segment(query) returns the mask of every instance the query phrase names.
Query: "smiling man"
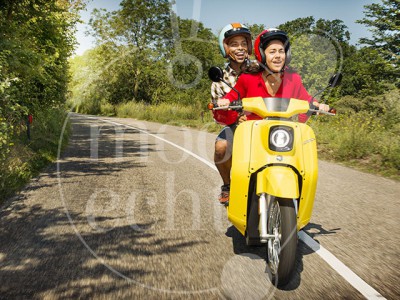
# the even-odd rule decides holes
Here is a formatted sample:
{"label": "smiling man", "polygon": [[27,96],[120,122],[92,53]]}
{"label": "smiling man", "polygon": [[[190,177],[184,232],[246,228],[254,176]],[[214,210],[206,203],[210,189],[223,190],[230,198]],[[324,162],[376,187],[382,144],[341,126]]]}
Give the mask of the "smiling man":
{"label": "smiling man", "polygon": [[[248,28],[239,23],[231,23],[224,27],[219,34],[219,45],[222,56],[228,59],[228,63],[224,69],[224,81],[228,82],[233,87],[241,73],[248,67],[249,63],[248,58],[252,51],[252,43],[251,34]],[[230,150],[232,146],[234,131],[237,125],[238,116],[237,112],[229,110],[230,111],[214,111],[213,115],[216,122],[225,126],[217,137],[215,144],[214,161],[223,181],[221,189],[221,193],[218,199],[221,204],[227,205],[229,200],[231,159],[231,155]],[[215,102],[230,92],[231,88],[222,82],[213,82],[211,88],[212,101]]]}

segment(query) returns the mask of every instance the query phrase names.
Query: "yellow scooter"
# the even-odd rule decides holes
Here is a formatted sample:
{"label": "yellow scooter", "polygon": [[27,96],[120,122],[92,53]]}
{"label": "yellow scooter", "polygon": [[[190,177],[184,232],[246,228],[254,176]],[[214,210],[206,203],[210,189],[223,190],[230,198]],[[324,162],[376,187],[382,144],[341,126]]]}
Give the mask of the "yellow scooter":
{"label": "yellow scooter", "polygon": [[[254,97],[232,102],[229,108],[235,110],[253,112],[264,119],[243,122],[235,129],[232,156],[232,163],[229,205],[227,207],[227,216],[230,221],[246,239],[247,245],[267,245],[267,251],[270,280],[276,285],[281,286],[287,284],[295,267],[297,242],[297,233],[309,223],[312,212],[317,183],[318,171],[316,140],[313,130],[308,125],[294,121],[294,117],[301,113],[313,114],[319,111],[315,107],[310,108],[309,102],[303,100],[283,98],[268,98]],[[223,81],[223,74],[220,68],[212,67],[209,72],[210,79],[217,82]],[[341,80],[341,73],[333,75],[327,87],[333,87],[339,84]],[[211,102],[208,109],[221,109]],[[334,115],[332,112],[319,112]]]}

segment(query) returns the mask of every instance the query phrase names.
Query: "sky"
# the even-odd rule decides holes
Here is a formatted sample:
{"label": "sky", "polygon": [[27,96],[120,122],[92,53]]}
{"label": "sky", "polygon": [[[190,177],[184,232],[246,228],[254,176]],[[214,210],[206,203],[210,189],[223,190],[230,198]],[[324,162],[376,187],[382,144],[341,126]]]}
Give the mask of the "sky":
{"label": "sky", "polygon": [[[365,17],[364,10],[364,6],[373,3],[382,3],[378,0],[277,0],[232,0],[228,1],[216,0],[177,0],[174,9],[181,18],[188,19],[194,19],[203,23],[205,27],[210,28],[216,36],[222,28],[227,24],[236,22],[252,24],[264,24],[265,28],[276,27],[281,24],[298,18],[312,16],[317,20],[321,18],[328,20],[341,19],[348,28],[351,35],[350,43],[355,45],[361,37],[371,37],[371,34],[366,26],[354,22]],[[81,18],[84,23],[78,25],[77,40],[79,44],[75,52],[77,55],[81,55],[87,50],[94,47],[94,40],[91,36],[87,36],[85,32],[88,28],[87,24],[90,18],[90,14],[94,8],[103,8],[109,11],[118,10],[119,6],[120,0],[89,0],[86,10],[81,12]]]}

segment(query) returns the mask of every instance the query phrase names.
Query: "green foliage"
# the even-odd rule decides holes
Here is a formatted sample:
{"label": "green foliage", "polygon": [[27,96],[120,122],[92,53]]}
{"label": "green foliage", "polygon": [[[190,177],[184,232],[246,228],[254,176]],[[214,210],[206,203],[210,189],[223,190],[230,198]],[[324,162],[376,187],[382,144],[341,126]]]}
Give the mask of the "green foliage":
{"label": "green foliage", "polygon": [[[88,51],[81,57],[71,58],[71,80],[69,88],[71,92],[70,103],[77,107],[77,111],[89,113],[100,113],[106,102],[115,105],[132,101],[150,104],[171,103],[180,103],[184,105],[189,105],[193,103],[202,103],[201,107],[205,108],[210,97],[209,92],[210,84],[207,73],[208,69],[213,65],[220,65],[224,62],[220,55],[216,39],[210,29],[206,29],[202,24],[191,20],[182,20],[176,17],[175,22],[176,27],[172,32],[159,31],[165,38],[173,48],[166,52],[164,47],[159,50],[155,51],[150,43],[147,48],[138,44],[127,44],[118,46],[110,41],[98,45],[95,49]],[[114,29],[114,39],[118,33],[121,38],[129,33],[119,31],[121,27]],[[110,18],[108,25],[101,23],[102,29],[115,26]],[[109,16],[122,14],[122,12],[114,12]],[[171,35],[175,35],[176,40],[171,40]],[[97,31],[104,32],[99,28],[95,27]],[[144,14],[142,18],[148,18]],[[105,40],[102,36],[101,41]]]}
{"label": "green foliage", "polygon": [[[8,156],[10,149],[13,145],[12,140],[14,133],[18,129],[17,125],[19,120],[23,120],[23,116],[26,115],[26,108],[22,106],[15,100],[14,96],[17,92],[16,88],[14,83],[18,81],[18,78],[8,79],[9,78],[3,79],[0,76],[0,145],[0,169],[3,165]],[[0,64],[0,74],[2,69]]]}
{"label": "green foliage", "polygon": [[[144,102],[150,104],[179,101],[186,106],[197,95],[205,95],[204,105],[210,97],[203,91],[210,90],[206,72],[211,65],[223,65],[223,60],[220,56],[216,37],[210,30],[194,20],[182,20],[173,13],[167,18],[168,8],[164,0],[150,1],[148,6],[144,6],[142,1],[122,1],[120,10],[112,12],[103,12],[95,11],[91,20],[92,32],[97,39],[97,47],[86,55],[83,60],[72,61],[72,81],[70,87],[73,102],[86,102],[84,112],[99,113],[101,105],[105,101],[113,105],[129,101]],[[316,20],[312,16],[287,22],[278,27],[290,33],[293,59],[291,64],[301,75],[308,90],[312,94],[324,87],[329,77],[337,71],[342,71],[344,75],[343,85],[333,93],[323,96],[332,98],[331,103],[343,96],[352,95],[359,97],[382,94],[386,90],[394,87],[388,74],[393,74],[393,67],[386,63],[369,48],[359,50],[348,44],[350,37],[347,27],[341,20]],[[252,25],[246,24],[252,29],[254,37],[263,29],[263,25],[257,24]],[[157,26],[150,28],[156,22],[160,22]]]}
{"label": "green foliage", "polygon": [[0,51],[7,62],[2,71],[3,78],[18,78],[17,88],[18,92],[15,96],[19,104],[25,106],[31,111],[41,106],[57,105],[65,101],[66,84],[68,79],[67,74],[67,59],[72,52],[75,41],[73,34],[73,27],[77,20],[77,14],[69,11],[71,5],[66,2],[51,0],[53,1],[36,0],[28,2],[23,0],[6,2],[0,11],[0,30],[2,34],[0,42]]}
{"label": "green foliage", "polygon": [[278,28],[286,32],[290,35],[291,39],[295,38],[298,35],[304,32],[312,32],[312,29],[315,23],[315,21],[314,17],[310,16],[311,17],[301,18],[297,18],[297,19],[286,22],[285,23],[278,26]]}
{"label": "green foliage", "polygon": [[[310,94],[314,94],[319,90],[326,86],[330,75],[334,74],[337,66],[337,54],[336,49],[329,39],[322,36],[311,34],[303,34],[295,39],[292,44],[292,51],[293,55],[291,66],[302,76],[303,82]],[[314,59],[310,59],[311,56]]]}
{"label": "green foliage", "polygon": [[247,24],[246,22],[245,27],[246,25],[249,29],[252,35],[252,39],[254,40],[260,33],[266,29],[268,29],[262,24]]}
{"label": "green foliage", "polygon": [[198,108],[199,107],[182,106],[175,104],[167,104],[165,103],[157,105],[150,105],[143,103],[135,103],[131,102],[129,103],[123,104],[117,107],[117,115],[124,117],[131,117],[144,120],[151,120],[162,123],[167,123],[171,121],[187,120],[198,119],[200,114]]}
{"label": "green foliage", "polygon": [[[292,63],[303,77],[304,82],[307,87],[312,90],[317,82],[323,82],[323,76],[328,77],[330,72],[336,71],[340,71],[344,74],[344,79],[340,88],[331,96],[337,99],[343,96],[350,95],[354,95],[358,97],[364,97],[368,95],[379,95],[390,89],[394,89],[396,81],[398,86],[398,69],[395,64],[391,63],[380,55],[380,47],[363,48],[359,49],[353,46],[349,45],[350,34],[345,24],[340,20],[334,20],[332,21],[320,19],[315,22],[314,17],[306,17],[287,22],[279,26],[279,28],[288,32],[291,38],[293,58]],[[399,28],[388,25],[393,36],[399,36]],[[378,19],[383,23],[388,22],[393,22],[383,18]],[[398,45],[398,40],[392,39],[391,44]],[[375,41],[376,45],[380,45],[379,41]],[[373,22],[368,24],[372,26]],[[333,64],[335,68],[332,69]]]}
{"label": "green foliage", "polygon": [[353,53],[344,59],[343,72],[344,76],[343,83],[341,87],[341,96],[352,95],[359,97],[365,97],[369,95],[374,96],[382,94],[388,90],[395,88],[394,71],[394,67],[382,58],[377,50],[370,48],[362,48],[358,50],[353,48]]}
{"label": "green foliage", "polygon": [[345,162],[349,161],[362,166],[369,166],[368,168],[383,174],[400,178],[400,139],[398,138],[400,134],[400,95],[399,90],[393,90],[382,95],[374,97],[356,98],[349,96],[344,97],[336,103],[339,114],[333,118],[318,118],[317,122],[312,123],[319,140],[322,157]]}
{"label": "green foliage", "polygon": [[350,39],[350,31],[349,33],[348,28],[344,23],[344,22],[338,19],[335,19],[331,21],[329,20],[320,19],[316,22],[315,26],[315,30],[316,30],[321,33],[321,35],[336,39],[337,42],[341,43],[345,43],[349,41]]}
{"label": "green foliage", "polygon": [[86,84],[97,85],[97,92],[107,99],[110,103],[115,104],[128,100],[137,99],[141,101],[151,102],[152,93],[148,93],[146,87],[152,75],[149,67],[156,67],[159,61],[167,53],[165,45],[171,45],[169,2],[165,0],[153,0],[149,1],[137,0],[125,0],[120,3],[121,9],[116,11],[110,12],[95,10],[90,21],[92,28],[92,33],[95,37],[99,46],[96,52],[96,57],[90,57],[89,65],[93,71],[90,77],[91,82]]}
{"label": "green foliage", "polygon": [[197,103],[194,105],[182,105],[178,103],[173,103],[169,104],[165,103],[155,105],[151,105],[141,102],[143,103],[128,102],[130,103],[121,104],[116,107],[116,115],[119,117],[132,118],[170,124],[171,125],[187,126],[207,130],[211,132],[219,132],[222,126],[215,123],[210,112],[206,112],[202,111],[201,103]]}
{"label": "green foliage", "polygon": [[66,116],[64,107],[57,109],[49,109],[40,111],[36,114],[32,125],[31,132],[32,140],[27,142],[26,129],[24,125],[18,134],[13,134],[11,142],[15,145],[9,148],[9,152],[6,158],[0,166],[0,202],[8,197],[25,185],[31,177],[37,175],[38,172],[51,161],[53,161],[57,158],[58,148],[63,149],[67,142],[67,138],[69,134],[69,126],[66,126],[66,131],[62,132]]}
{"label": "green foliage", "polygon": [[314,17],[299,18],[285,23],[279,26],[280,29],[286,31],[290,37],[292,52],[292,59],[291,66],[302,76],[303,82],[311,95],[325,87],[330,76],[341,70],[343,63],[343,48],[347,47],[350,36],[346,25],[340,20],[333,20],[333,21],[321,19],[315,21]]}
{"label": "green foliage", "polygon": [[[360,159],[365,158],[370,154],[376,154],[378,149],[375,142],[381,133],[382,127],[378,119],[374,118],[374,114],[363,112],[357,114],[343,115],[339,115],[329,122],[327,122],[328,126],[332,132],[328,135],[331,146],[333,149],[334,157],[344,161],[350,159]],[[320,138],[320,142],[324,142],[324,137]]]}
{"label": "green foliage", "polygon": [[360,38],[360,44],[365,44],[374,49],[378,50],[385,60],[386,60],[391,62],[399,68],[400,43],[399,45],[400,36],[399,32],[400,28],[399,18],[400,4],[399,0],[382,0],[382,4],[374,3],[364,6],[366,17],[356,22],[368,26],[373,34],[372,39],[364,38]]}
{"label": "green foliage", "polygon": [[42,149],[48,149],[52,141],[46,140],[47,146],[38,148],[33,147],[38,140],[32,140],[27,148],[28,140],[21,138],[26,135],[26,123],[28,114],[33,114],[35,119],[41,119],[42,125],[49,126],[46,130],[51,132],[51,119],[41,118],[41,114],[47,114],[53,108],[62,107],[66,100],[68,73],[68,58],[72,53],[75,43],[75,25],[78,20],[78,10],[82,8],[85,4],[80,0],[69,1],[65,0],[15,0],[11,1],[0,1],[0,146],[0,195],[6,195],[16,187],[21,185],[41,164],[36,162],[42,161]]}
{"label": "green foliage", "polygon": [[340,112],[347,113],[358,113],[367,112],[374,115],[375,117],[379,119],[381,123],[384,128],[391,131],[395,128],[400,124],[400,93],[398,89],[394,89],[383,94],[375,97],[369,96],[362,98],[356,98],[351,96],[347,96],[342,98],[336,102],[335,106]]}

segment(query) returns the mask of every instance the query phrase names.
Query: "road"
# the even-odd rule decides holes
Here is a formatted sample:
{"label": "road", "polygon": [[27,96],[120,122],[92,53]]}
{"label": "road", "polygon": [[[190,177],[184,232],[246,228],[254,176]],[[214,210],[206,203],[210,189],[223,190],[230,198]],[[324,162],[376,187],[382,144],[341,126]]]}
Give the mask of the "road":
{"label": "road", "polygon": [[212,163],[212,154],[215,135],[201,131],[141,121],[70,114],[73,132],[69,145],[61,154],[59,160],[48,168],[28,185],[21,194],[5,202],[0,208],[0,299],[7,299],[239,299],[354,299],[377,298],[400,299],[399,226],[399,207],[400,183],[320,160],[319,180],[312,221],[306,228],[299,243],[297,266],[293,279],[284,289],[278,289],[271,285],[266,276],[265,248],[246,247],[244,240],[226,219],[225,209],[217,203],[216,199],[221,181]]}

